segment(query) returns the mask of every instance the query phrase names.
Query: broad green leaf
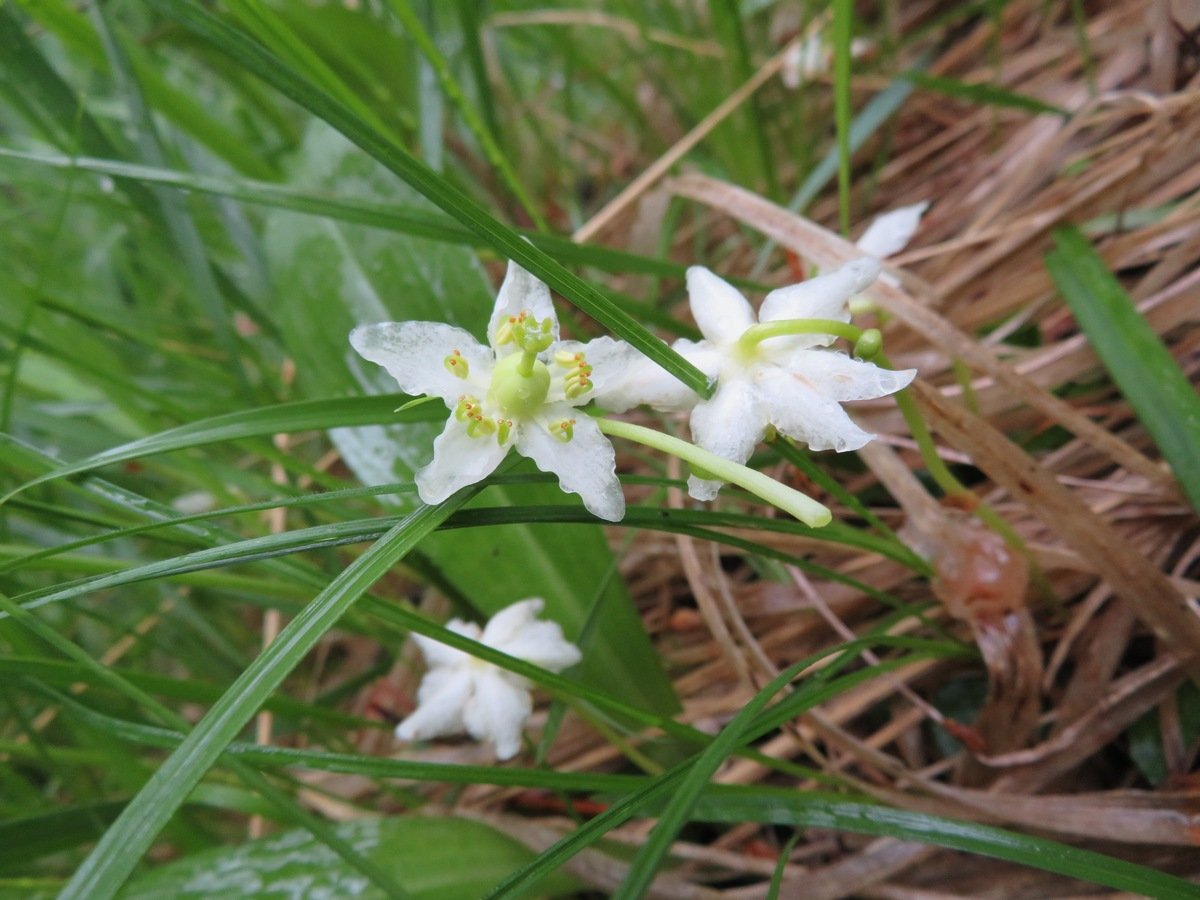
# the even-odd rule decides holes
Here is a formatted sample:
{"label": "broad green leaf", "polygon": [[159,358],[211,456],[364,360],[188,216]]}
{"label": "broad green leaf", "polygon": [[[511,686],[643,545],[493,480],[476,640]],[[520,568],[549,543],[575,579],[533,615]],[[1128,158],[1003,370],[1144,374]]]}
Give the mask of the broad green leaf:
{"label": "broad green leaf", "polygon": [[[268,219],[266,247],[278,294],[276,320],[298,369],[298,388],[311,393],[343,392],[349,397],[396,388],[384,370],[357,357],[346,339],[354,325],[382,321],[417,320],[446,321],[482,337],[495,298],[475,255],[466,249],[277,210]],[[541,595],[570,638],[578,639],[592,620],[579,677],[662,713],[675,710],[674,695],[621,580],[613,576],[616,566],[601,529],[586,526],[565,531],[542,525],[511,526],[431,537],[421,549],[441,570],[445,579],[485,615],[526,597]],[[336,429],[330,434],[350,468],[367,485],[405,481],[432,456],[432,444],[443,423]],[[292,182],[345,194],[395,198],[401,205],[419,202],[375,162],[355,152],[337,135],[320,125],[314,126],[294,167]],[[579,503],[551,485],[526,485],[516,492],[498,486],[487,490],[488,502]],[[396,495],[382,500],[405,508],[415,502],[413,497]],[[416,408],[427,413],[441,403]]]}
{"label": "broad green leaf", "polygon": [[[531,859],[532,852],[512,838],[484,824],[458,818],[409,815],[356,821],[339,825],[335,830],[360,853],[384,867],[412,900],[475,900],[513,869]],[[159,868],[133,881],[120,895],[123,900],[147,900],[225,897],[317,896],[374,898],[384,896],[304,831],[290,831],[230,848],[221,848],[189,856]],[[539,896],[554,896],[577,891],[583,886],[569,876],[554,874],[538,885]]]}
{"label": "broad green leaf", "polygon": [[1072,227],[1063,227],[1054,232],[1056,249],[1046,257],[1046,266],[1080,326],[1116,384],[1167,460],[1192,507],[1200,512],[1200,396],[1161,341],[1136,308],[1129,296],[1084,235]]}

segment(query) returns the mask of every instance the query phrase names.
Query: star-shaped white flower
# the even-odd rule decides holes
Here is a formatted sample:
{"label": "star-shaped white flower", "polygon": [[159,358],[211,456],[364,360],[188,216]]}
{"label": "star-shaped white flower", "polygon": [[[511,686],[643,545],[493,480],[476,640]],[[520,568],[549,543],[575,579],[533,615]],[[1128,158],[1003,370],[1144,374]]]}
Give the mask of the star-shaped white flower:
{"label": "star-shaped white flower", "polygon": [[435,443],[433,460],[415,474],[420,499],[431,505],[442,501],[459,489],[489,476],[513,447],[544,471],[557,475],[562,490],[579,494],[588,510],[607,521],[620,521],[626,505],[616,473],[613,447],[589,416],[577,414],[575,408],[593,400],[621,409],[638,404],[627,374],[641,355],[627,344],[605,337],[586,343],[559,340],[558,324],[547,286],[515,263],[510,263],[487,330],[489,346],[482,345],[465,330],[444,323],[406,322],[360,326],[350,334],[350,343],[361,356],[386,368],[407,394],[439,396],[453,413]]}
{"label": "star-shaped white flower", "polygon": [[[418,708],[395,728],[397,739],[412,741],[466,733],[476,740],[494,742],[497,759],[508,760],[519,752],[523,727],[533,708],[528,680],[429,638],[413,634],[430,668],[418,688]],[[514,603],[494,615],[482,631],[476,624],[453,619],[446,626],[449,630],[556,673],[581,661],[582,655],[576,646],[565,639],[558,623],[537,619],[545,603],[537,597]]]}
{"label": "star-shaped white flower", "polygon": [[[758,322],[767,323],[806,319],[848,321],[847,300],[873,283],[881,268],[874,258],[860,258],[835,271],[767,294],[757,317],[740,292],[704,267],[691,267],[686,273],[691,309],[705,340],[698,343],[678,341],[674,348],[718,382],[715,396],[696,405],[690,419],[693,438],[699,446],[733,462],[745,463],[768,425],[815,450],[855,451],[874,437],[855,424],[841,407],[841,402],[884,397],[910,384],[916,370],[891,371],[827,348],[834,335],[807,333],[778,336],[748,343],[741,338]],[[695,499],[714,500],[722,482],[692,476],[688,491]]]}

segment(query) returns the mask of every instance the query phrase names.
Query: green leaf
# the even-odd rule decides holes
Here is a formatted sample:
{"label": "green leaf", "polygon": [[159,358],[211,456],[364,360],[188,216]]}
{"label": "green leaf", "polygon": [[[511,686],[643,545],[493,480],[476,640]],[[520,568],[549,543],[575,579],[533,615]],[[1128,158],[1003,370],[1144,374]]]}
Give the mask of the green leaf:
{"label": "green leaf", "polygon": [[[337,826],[335,831],[360,853],[386,869],[414,900],[475,900],[503,876],[532,857],[532,852],[515,840],[482,823],[457,818],[408,815],[355,821]],[[121,895],[124,900],[158,900],[162,898],[210,898],[215,896],[260,897],[284,895],[375,898],[383,895],[367,886],[364,879],[306,833],[293,830],[231,848],[220,848],[192,855],[158,868],[131,882]],[[555,874],[538,886],[541,897],[565,894],[583,887],[571,877]]]}
{"label": "green leaf", "polygon": [[[345,337],[355,325],[380,321],[425,320],[449,322],[482,338],[495,296],[474,254],[467,249],[277,210],[267,220],[266,251],[283,304],[277,304],[276,320],[298,372],[297,387],[302,391],[354,395],[394,389],[396,383],[383,369],[357,358]],[[549,524],[526,524],[434,536],[422,546],[423,555],[440,569],[444,580],[481,613],[490,614],[527,596],[541,596],[572,640],[584,639],[585,660],[579,678],[659,712],[674,712],[678,703],[621,579],[613,577],[616,565],[601,528],[586,526],[565,532]],[[362,193],[408,205],[419,201],[378,164],[359,153],[335,133],[317,123],[292,166],[291,181],[316,190]],[[355,474],[368,486],[412,480],[414,471],[429,460],[442,423],[335,430],[330,435]],[[488,503],[548,504],[566,499],[580,511],[576,497],[567,498],[555,485],[529,484],[517,490],[497,486],[488,490]],[[415,498],[397,495],[381,499],[390,505],[408,508]],[[442,419],[442,404],[433,404]]]}
{"label": "green leaf", "polygon": [[1056,249],[1046,256],[1046,266],[1080,326],[1112,378],[1166,459],[1194,510],[1200,511],[1200,398],[1163,343],[1139,313],[1131,299],[1083,234],[1071,226],[1054,231]]}

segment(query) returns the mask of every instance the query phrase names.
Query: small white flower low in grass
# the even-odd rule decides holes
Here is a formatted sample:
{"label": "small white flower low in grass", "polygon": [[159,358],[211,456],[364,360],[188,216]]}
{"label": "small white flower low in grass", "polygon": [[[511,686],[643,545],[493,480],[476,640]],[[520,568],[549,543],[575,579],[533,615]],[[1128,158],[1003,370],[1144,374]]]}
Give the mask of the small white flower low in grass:
{"label": "small white flower low in grass", "polygon": [[[692,313],[705,339],[698,343],[679,341],[674,348],[718,382],[714,397],[696,404],[690,419],[694,442],[706,450],[740,464],[747,461],[768,425],[815,450],[855,451],[874,437],[855,424],[839,404],[847,401],[880,398],[908,386],[916,370],[892,371],[827,348],[836,336],[821,329],[849,322],[848,300],[873,282],[881,270],[877,259],[862,257],[830,273],[769,293],[756,318],[750,305],[738,290],[705,268],[692,266],[686,275]],[[723,482],[694,476],[689,479],[689,492],[695,499],[713,500]]]}
{"label": "small white flower low in grass", "polygon": [[355,328],[349,339],[359,355],[386,368],[407,394],[439,396],[452,413],[442,434],[435,440],[433,461],[415,474],[419,495],[426,504],[438,504],[459,489],[489,476],[513,447],[544,471],[557,475],[562,490],[579,494],[588,510],[602,519],[620,521],[626,507],[616,473],[613,446],[588,415],[578,415],[576,408],[594,399],[610,408],[625,409],[642,402],[628,373],[646,365],[635,349],[605,336],[585,344],[559,340],[558,324],[547,285],[511,262],[490,320],[487,347],[460,328],[436,322],[382,323]]}
{"label": "small white flower low in grass", "polygon": [[[409,742],[465,733],[477,740],[494,742],[497,759],[506,760],[518,754],[523,727],[533,708],[529,683],[526,679],[432,639],[413,634],[430,668],[418,688],[418,708],[396,728],[396,737]],[[533,598],[514,603],[494,615],[482,631],[476,624],[454,619],[447,624],[447,629],[552,672],[559,672],[579,662],[583,656],[575,645],[566,640],[558,623],[537,619],[545,604],[542,599]]]}

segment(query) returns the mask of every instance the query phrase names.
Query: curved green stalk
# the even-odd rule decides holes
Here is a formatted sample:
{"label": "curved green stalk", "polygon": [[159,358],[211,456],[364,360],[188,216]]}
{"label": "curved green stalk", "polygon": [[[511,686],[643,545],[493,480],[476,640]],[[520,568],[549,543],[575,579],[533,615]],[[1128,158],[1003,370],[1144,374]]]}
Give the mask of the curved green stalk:
{"label": "curved green stalk", "polygon": [[621,437],[677,457],[701,469],[715,478],[735,484],[788,513],[810,527],[822,527],[832,522],[832,514],[828,508],[804,494],[750,468],[723,458],[687,442],[652,429],[626,422],[598,417],[596,421],[602,432],[611,436]]}

